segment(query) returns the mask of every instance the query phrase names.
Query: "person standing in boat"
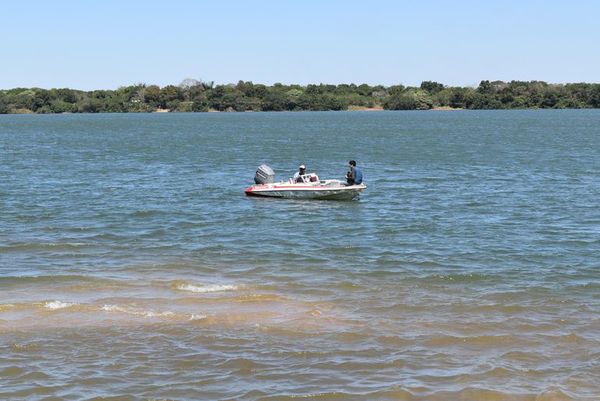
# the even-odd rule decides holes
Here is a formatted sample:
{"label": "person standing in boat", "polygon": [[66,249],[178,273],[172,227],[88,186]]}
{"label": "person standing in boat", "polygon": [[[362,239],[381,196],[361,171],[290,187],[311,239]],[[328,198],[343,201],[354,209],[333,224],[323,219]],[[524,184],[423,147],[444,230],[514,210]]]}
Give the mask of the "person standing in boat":
{"label": "person standing in boat", "polygon": [[350,169],[347,173],[346,177],[347,181],[347,185],[357,185],[362,184],[363,178],[363,174],[361,169],[356,166],[356,161],[354,160],[350,160],[348,165]]}
{"label": "person standing in boat", "polygon": [[306,173],[306,169],[305,165],[300,165],[299,168],[298,172],[295,173],[293,177],[293,182],[296,183],[303,183],[305,182],[303,177]]}

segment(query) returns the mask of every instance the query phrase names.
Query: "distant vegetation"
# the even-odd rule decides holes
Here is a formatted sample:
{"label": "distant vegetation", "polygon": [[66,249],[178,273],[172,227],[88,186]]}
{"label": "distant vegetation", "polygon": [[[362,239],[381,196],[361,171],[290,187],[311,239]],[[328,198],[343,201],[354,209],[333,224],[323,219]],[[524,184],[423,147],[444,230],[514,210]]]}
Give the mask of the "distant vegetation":
{"label": "distant vegetation", "polygon": [[561,108],[600,108],[600,84],[579,83],[565,84],[550,84],[540,81],[492,81],[482,81],[477,88],[463,87],[449,87],[437,82],[425,81],[418,87],[408,87],[397,85],[389,87],[351,84],[329,85],[285,85],[277,83],[271,86],[240,81],[236,84],[222,85],[187,78],[178,86],[170,85],[162,87],[154,85],[139,84],[112,90],[83,91],[65,88],[61,89],[20,88],[0,91],[0,114],[13,113],[81,113],[114,112],[152,112],[160,109],[179,112],[234,111],[290,111],[313,110],[340,110],[368,108],[381,108],[391,110],[424,110],[436,108],[488,109]]}

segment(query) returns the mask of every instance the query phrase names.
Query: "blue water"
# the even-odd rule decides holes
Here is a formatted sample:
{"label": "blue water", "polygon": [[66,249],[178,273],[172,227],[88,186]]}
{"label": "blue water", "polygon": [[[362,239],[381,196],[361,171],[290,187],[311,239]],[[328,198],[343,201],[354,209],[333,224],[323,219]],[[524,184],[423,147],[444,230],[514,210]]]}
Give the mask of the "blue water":
{"label": "blue water", "polygon": [[[3,397],[39,399],[49,395],[71,399],[112,396],[134,399],[284,399],[298,395],[316,399],[441,399],[590,400],[600,398],[600,315],[600,278],[597,254],[600,248],[600,110],[533,110],[529,111],[469,111],[39,115],[0,116],[0,352],[7,357],[0,364]],[[350,158],[362,166],[368,188],[357,201],[294,201],[246,198],[243,192],[259,164],[268,163],[280,179],[288,179],[302,163],[321,177],[343,179]],[[73,346],[89,350],[91,361],[70,353]],[[67,369],[55,358],[71,360]],[[207,344],[194,336],[213,339]]]}

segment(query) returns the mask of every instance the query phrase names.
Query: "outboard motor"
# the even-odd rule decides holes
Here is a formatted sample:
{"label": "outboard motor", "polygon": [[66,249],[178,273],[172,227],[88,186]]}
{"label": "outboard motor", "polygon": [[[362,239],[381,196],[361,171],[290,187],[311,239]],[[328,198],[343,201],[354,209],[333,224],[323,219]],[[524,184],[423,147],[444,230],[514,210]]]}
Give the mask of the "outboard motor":
{"label": "outboard motor", "polygon": [[263,184],[274,183],[275,175],[275,174],[272,168],[265,164],[261,164],[258,168],[256,172],[254,180],[256,184]]}

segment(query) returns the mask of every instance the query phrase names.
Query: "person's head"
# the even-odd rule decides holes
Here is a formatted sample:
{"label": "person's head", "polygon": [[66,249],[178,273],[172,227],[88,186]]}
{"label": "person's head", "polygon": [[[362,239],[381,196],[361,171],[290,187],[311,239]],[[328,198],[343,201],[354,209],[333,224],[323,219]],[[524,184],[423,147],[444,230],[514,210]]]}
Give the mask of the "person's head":
{"label": "person's head", "polygon": [[305,165],[300,165],[299,168],[299,172],[302,174],[304,174],[306,169]]}
{"label": "person's head", "polygon": [[349,166],[354,167],[356,167],[356,161],[354,160],[350,160],[349,162]]}

